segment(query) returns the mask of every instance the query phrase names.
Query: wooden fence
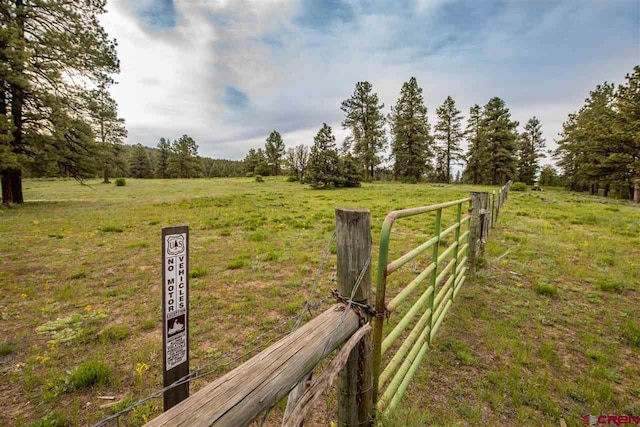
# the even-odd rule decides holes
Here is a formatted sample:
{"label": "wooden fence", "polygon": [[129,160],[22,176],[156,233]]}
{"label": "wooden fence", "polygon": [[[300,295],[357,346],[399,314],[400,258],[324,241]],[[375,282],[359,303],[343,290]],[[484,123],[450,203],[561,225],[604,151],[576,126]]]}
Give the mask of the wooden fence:
{"label": "wooden fence", "polygon": [[[238,367],[212,382],[185,400],[145,425],[150,426],[216,426],[235,427],[248,425],[262,413],[289,395],[283,426],[298,427],[319,396],[338,378],[338,426],[372,425],[377,412],[391,410],[401,398],[435,334],[476,260],[508,194],[510,182],[489,200],[489,193],[474,192],[467,198],[442,204],[393,212],[386,218],[381,237],[375,310],[372,306],[372,242],[369,210],[336,208],[337,274],[338,288],[334,295],[339,302]],[[435,232],[431,239],[391,263],[386,263],[391,226],[397,218],[435,212]],[[385,299],[386,276],[429,249],[432,263],[388,303]],[[386,338],[382,340],[382,324],[398,304],[409,297],[427,278],[429,283],[426,289],[421,289],[420,298]],[[384,371],[380,374],[380,366],[385,352],[418,316],[418,320]],[[309,381],[310,374],[323,359],[340,347],[339,352],[323,372]],[[456,222],[441,232],[442,209],[456,208]],[[452,232],[455,236],[452,244],[440,254],[439,249],[441,240]],[[389,380],[390,384],[379,399],[377,392]],[[462,216],[465,203],[471,205],[467,215]]]}

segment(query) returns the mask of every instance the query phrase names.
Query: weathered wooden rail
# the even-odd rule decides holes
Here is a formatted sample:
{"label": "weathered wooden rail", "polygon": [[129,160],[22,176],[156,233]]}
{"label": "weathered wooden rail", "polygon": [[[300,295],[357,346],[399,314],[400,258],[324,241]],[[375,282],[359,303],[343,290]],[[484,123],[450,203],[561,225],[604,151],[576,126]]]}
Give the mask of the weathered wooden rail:
{"label": "weathered wooden rail", "polygon": [[[338,292],[344,302],[336,304],[295,331],[151,421],[146,426],[205,426],[232,427],[247,426],[259,415],[289,395],[283,426],[298,427],[312,404],[331,383],[338,370],[338,426],[372,425],[377,412],[387,412],[393,409],[401,399],[436,333],[483,248],[490,229],[497,219],[501,207],[508,197],[509,182],[490,201],[488,193],[471,192],[470,197],[446,203],[392,212],[386,218],[382,228],[379,253],[375,311],[370,305],[372,294],[371,258],[372,244],[369,210],[359,209],[336,209],[337,270]],[[391,262],[388,258],[392,224],[399,218],[435,213],[434,237]],[[431,251],[431,261],[423,271],[390,300],[386,301],[386,282],[388,276],[422,254]],[[414,293],[421,295],[387,336],[383,338],[383,321]],[[308,384],[310,374],[322,360],[345,343],[344,347],[329,365],[329,369]],[[405,339],[382,372],[381,367],[384,355],[401,336]],[[456,208],[455,222],[442,231],[442,210]],[[452,233],[454,242],[441,252],[441,241]],[[378,392],[386,384],[386,388],[379,397]],[[412,324],[411,332],[405,333]],[[469,205],[467,212],[462,208]]]}
{"label": "weathered wooden rail", "polygon": [[[259,414],[273,406],[288,395],[325,357],[352,337],[368,319],[363,316],[362,310],[354,310],[346,304],[336,304],[290,334],[230,372],[214,381],[147,424],[147,426],[213,426],[236,427],[249,425]],[[336,209],[337,274],[338,292],[353,302],[353,309],[368,303],[371,292],[371,255],[372,243],[369,211],[362,209]],[[338,414],[341,425],[364,425],[371,417],[372,408],[371,389],[371,334],[363,334],[348,356],[338,378],[339,395]],[[287,415],[288,420],[293,420],[300,415],[294,412]],[[305,398],[304,393],[299,393],[298,398]],[[329,384],[323,377],[319,380]],[[290,425],[291,421],[285,420],[285,424]],[[306,409],[301,406],[298,411]]]}
{"label": "weathered wooden rail", "polygon": [[316,317],[294,332],[252,358],[237,368],[209,384],[190,397],[146,425],[152,426],[245,426],[252,422],[256,416],[288,395],[289,391],[301,381],[325,356],[325,348],[332,352],[360,328],[360,319],[354,311],[346,311],[345,305],[337,304]]}

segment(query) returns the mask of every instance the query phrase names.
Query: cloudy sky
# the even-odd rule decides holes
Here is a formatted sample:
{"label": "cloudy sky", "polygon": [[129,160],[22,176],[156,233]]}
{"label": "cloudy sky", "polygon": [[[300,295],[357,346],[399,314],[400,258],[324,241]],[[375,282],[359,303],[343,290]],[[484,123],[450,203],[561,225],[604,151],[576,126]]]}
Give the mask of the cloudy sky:
{"label": "cloudy sky", "polygon": [[433,125],[435,108],[450,94],[466,116],[472,104],[484,105],[493,96],[502,97],[521,126],[533,115],[540,117],[548,144],[552,145],[567,114],[579,108],[591,88],[603,81],[623,82],[624,75],[640,62],[640,0],[566,1],[538,0],[526,1],[352,0],[110,0],[103,23],[109,34],[118,40],[121,72],[112,91],[130,133],[127,142],[155,146],[160,137],[176,138],[186,133],[195,138],[203,155],[241,160],[249,148],[262,146],[272,128],[282,132],[286,145],[309,144],[324,121],[332,126],[340,143],[347,133],[340,126],[342,115],[339,103],[350,96],[357,81],[370,80],[388,112],[397,99],[402,83],[414,75],[423,89]]}

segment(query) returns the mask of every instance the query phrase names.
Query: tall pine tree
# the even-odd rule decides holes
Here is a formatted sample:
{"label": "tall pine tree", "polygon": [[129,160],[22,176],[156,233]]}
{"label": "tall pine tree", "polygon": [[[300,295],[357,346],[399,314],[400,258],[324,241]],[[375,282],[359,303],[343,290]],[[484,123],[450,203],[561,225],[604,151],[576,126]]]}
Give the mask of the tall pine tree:
{"label": "tall pine tree", "polygon": [[632,74],[626,76],[627,82],[616,89],[613,84],[605,82],[591,91],[583,106],[577,113],[571,114],[564,125],[555,155],[558,160],[558,165],[563,168],[565,180],[571,190],[589,190],[593,195],[602,190],[606,197],[612,189],[620,197],[627,197],[640,202],[640,140],[640,67],[636,66]]}
{"label": "tall pine tree", "polygon": [[324,188],[334,186],[339,180],[339,157],[335,142],[335,137],[330,126],[324,123],[322,127],[314,138],[314,143],[310,151],[305,179],[313,188]]}
{"label": "tall pine tree", "polygon": [[465,134],[468,144],[468,150],[466,156],[467,165],[464,172],[464,180],[475,185],[480,183],[482,174],[487,163],[487,150],[481,138],[481,124],[482,110],[480,106],[476,104],[470,108],[470,111]]}
{"label": "tall pine tree", "polygon": [[153,175],[153,171],[148,151],[144,146],[140,144],[136,144],[133,149],[130,160],[129,165],[129,175],[135,178],[152,178]]}
{"label": "tall pine tree", "polygon": [[96,166],[94,159],[99,154],[87,118],[87,107],[81,98],[84,84],[98,82],[119,70],[115,41],[110,39],[100,24],[99,16],[105,12],[105,0],[48,1],[5,0],[0,3],[0,61],[3,65],[0,69],[0,129],[11,125],[10,133],[4,133],[1,142],[0,170],[4,203],[22,203],[22,169],[30,162],[45,159],[55,162],[69,174],[79,178]]}
{"label": "tall pine tree", "polygon": [[620,174],[620,187],[626,179],[629,188],[629,196],[633,198],[634,203],[640,204],[640,66],[635,66],[632,73],[626,76],[627,84],[620,85],[616,93],[616,105],[618,113],[615,128],[619,137],[616,146],[619,171],[628,170],[627,174]]}
{"label": "tall pine tree", "polygon": [[202,175],[203,171],[203,167],[200,159],[198,156],[198,146],[192,138],[185,134],[172,144],[172,155],[169,162],[169,170],[172,175],[181,178],[194,178]]}
{"label": "tall pine tree", "polygon": [[529,185],[533,185],[539,168],[538,159],[544,157],[545,139],[542,137],[541,124],[538,118],[534,116],[529,120],[525,126],[524,132],[520,134],[519,154],[518,165],[518,180]]}
{"label": "tall pine tree", "polygon": [[511,115],[503,100],[495,96],[483,107],[483,114],[480,123],[480,137],[481,143],[487,150],[487,167],[483,172],[481,183],[496,185],[502,184],[509,180],[516,178],[518,139],[517,127],[519,122],[511,120]]}
{"label": "tall pine tree", "polygon": [[462,118],[461,111],[456,108],[455,102],[451,96],[448,96],[442,105],[437,108],[436,112],[438,119],[435,129],[435,138],[439,143],[438,150],[441,165],[439,169],[441,169],[441,178],[445,183],[450,183],[451,179],[451,167],[454,162],[462,159],[462,149],[460,144],[464,134],[462,130]]}
{"label": "tall pine tree", "polygon": [[169,178],[168,170],[170,157],[172,153],[171,150],[171,144],[169,139],[160,138],[159,142],[157,145],[158,152],[157,161],[155,176],[162,179]]}
{"label": "tall pine tree", "polygon": [[265,151],[269,164],[272,165],[273,171],[273,175],[278,176],[280,167],[283,158],[285,154],[285,145],[279,132],[273,130],[270,134],[266,140],[265,147]]}
{"label": "tall pine tree", "polygon": [[617,116],[614,107],[614,84],[606,83],[599,85],[591,92],[584,105],[577,114],[570,116],[563,129],[556,153],[571,188],[577,190],[589,189],[592,194],[597,194],[601,184],[605,187],[605,193],[608,193],[608,189],[613,181],[625,180],[625,169],[620,170],[617,155],[618,136],[615,124]]}
{"label": "tall pine tree", "polygon": [[424,103],[422,89],[418,85],[414,76],[409,81],[403,84],[399,97],[389,116],[392,139],[391,147],[394,160],[394,175],[396,179],[410,177],[420,180],[428,169],[429,160],[432,155],[432,138],[430,134],[430,126],[428,122],[427,109]]}
{"label": "tall pine tree", "polygon": [[92,90],[87,93],[88,113],[88,117],[98,144],[100,161],[102,165],[103,179],[103,183],[109,183],[110,171],[117,168],[122,168],[123,164],[122,158],[123,152],[122,146],[127,135],[124,119],[118,117],[116,101],[112,98],[109,92],[109,86],[114,82],[105,76],[102,76],[96,89]]}
{"label": "tall pine tree", "polygon": [[367,179],[373,179],[375,167],[381,163],[381,153],[386,146],[385,119],[382,110],[385,104],[379,103],[378,95],[372,92],[372,86],[368,81],[357,82],[354,92],[350,98],[342,102],[341,109],[345,114],[345,118],[342,123],[343,128],[350,130],[353,143],[353,152],[358,162],[365,167]]}

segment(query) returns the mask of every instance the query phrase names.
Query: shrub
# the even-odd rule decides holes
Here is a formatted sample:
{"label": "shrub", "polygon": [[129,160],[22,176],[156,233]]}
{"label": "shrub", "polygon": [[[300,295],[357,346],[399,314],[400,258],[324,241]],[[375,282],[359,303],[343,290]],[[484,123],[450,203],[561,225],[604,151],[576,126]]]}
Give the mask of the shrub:
{"label": "shrub", "polygon": [[550,284],[546,283],[536,283],[534,286],[534,291],[539,294],[542,295],[550,297],[554,297],[557,295],[558,291],[556,287]]}
{"label": "shrub", "polygon": [[111,378],[111,369],[104,363],[100,361],[88,361],[80,364],[71,374],[69,381],[72,386],[77,389],[86,388],[95,385],[104,385],[109,383]]}
{"label": "shrub", "polygon": [[247,238],[248,240],[256,242],[260,242],[266,240],[267,236],[263,233],[259,232],[255,232],[247,236]]}
{"label": "shrub", "polygon": [[260,183],[264,182],[264,178],[260,175],[258,175],[255,177],[255,181],[257,182],[261,182]]}
{"label": "shrub", "polygon": [[72,425],[67,419],[64,415],[58,412],[50,413],[38,421],[29,425],[32,427],[64,427]]}
{"label": "shrub", "polygon": [[640,348],[640,324],[636,323],[630,319],[622,328],[622,336],[629,345],[633,347]]}
{"label": "shrub", "polygon": [[129,396],[118,402],[116,404],[109,408],[110,412],[113,414],[120,412],[131,406],[136,402],[133,398]]}
{"label": "shrub", "polygon": [[417,184],[418,180],[413,176],[405,176],[407,177],[403,177],[401,182],[405,184]]}
{"label": "shrub", "polygon": [[106,226],[103,226],[98,228],[98,230],[105,233],[109,232],[122,233],[123,231],[123,229],[121,227],[110,225]]}
{"label": "shrub", "polygon": [[289,182],[295,182],[299,181],[297,177],[295,176],[288,176],[286,181]]}
{"label": "shrub", "polygon": [[233,259],[228,263],[227,268],[228,269],[238,269],[243,268],[246,264],[246,259],[244,258],[238,257]]}
{"label": "shrub", "polygon": [[521,182],[515,182],[515,183],[511,185],[510,189],[513,191],[518,191],[520,192],[527,191],[527,186],[525,183]]}
{"label": "shrub", "polygon": [[272,251],[263,255],[262,258],[263,260],[268,262],[271,261],[275,261],[279,259],[281,255],[277,252]]}
{"label": "shrub", "polygon": [[115,185],[119,187],[124,186],[126,186],[126,182],[125,178],[116,178],[114,181]]}
{"label": "shrub", "polygon": [[73,274],[68,278],[71,280],[83,279],[87,277],[87,275],[85,271],[80,271],[80,272]]}
{"label": "shrub", "polygon": [[156,326],[156,321],[152,319],[146,319],[142,321],[140,325],[141,329],[146,330],[150,330],[155,328]]}
{"label": "shrub", "polygon": [[189,273],[191,278],[197,278],[205,276],[207,274],[207,270],[204,268],[196,268],[192,269],[190,273]]}
{"label": "shrub", "polygon": [[106,328],[99,333],[98,338],[101,343],[117,342],[126,339],[129,335],[129,330],[126,326],[120,325],[114,325]]}
{"label": "shrub", "polygon": [[254,176],[252,172],[247,172],[245,176],[248,177],[252,177]]}
{"label": "shrub", "polygon": [[0,342],[0,357],[5,356],[11,353],[15,350],[15,346],[12,342],[2,341],[4,342]]}
{"label": "shrub", "polygon": [[617,293],[621,293],[623,290],[623,285],[619,282],[612,279],[606,279],[606,280],[598,283],[597,285],[600,290],[606,292]]}
{"label": "shrub", "polygon": [[484,268],[487,264],[487,260],[485,257],[479,256],[476,259],[476,267],[479,268]]}

